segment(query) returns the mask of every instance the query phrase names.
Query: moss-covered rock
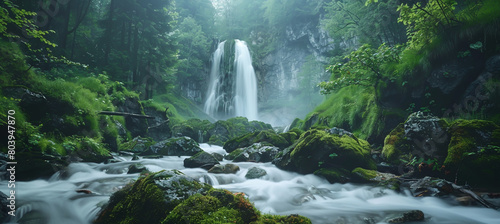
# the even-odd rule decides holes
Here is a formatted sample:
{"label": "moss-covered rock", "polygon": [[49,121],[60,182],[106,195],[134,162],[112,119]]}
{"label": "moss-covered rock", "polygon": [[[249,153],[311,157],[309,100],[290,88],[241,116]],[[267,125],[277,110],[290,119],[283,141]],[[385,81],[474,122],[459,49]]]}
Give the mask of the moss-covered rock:
{"label": "moss-covered rock", "polygon": [[451,124],[450,128],[451,140],[448,147],[448,154],[444,163],[445,168],[451,174],[449,180],[456,178],[460,184],[466,183],[474,187],[496,187],[500,186],[500,181],[498,178],[500,167],[500,136],[497,135],[500,131],[500,126],[490,121],[478,120],[457,120]]}
{"label": "moss-covered rock", "polygon": [[331,134],[323,130],[314,130],[316,129],[305,132],[297,142],[290,154],[290,161],[295,169],[292,169],[300,173],[312,173],[320,168],[333,168],[351,170],[357,167],[361,167],[369,169],[375,169],[376,167],[374,162],[370,156],[370,145],[364,140],[351,137],[347,135],[340,136],[335,134]]}
{"label": "moss-covered rock", "polygon": [[285,216],[273,215],[262,215],[246,198],[244,194],[240,193],[234,194],[226,190],[220,189],[212,189],[204,194],[198,194],[191,197],[183,202],[173,209],[167,217],[163,220],[162,224],[177,224],[190,223],[194,224],[209,223],[232,223],[243,224],[247,223],[258,224],[285,223],[289,224],[298,223],[311,223],[310,220],[304,217],[296,215]]}
{"label": "moss-covered rock", "polygon": [[119,150],[128,151],[136,153],[140,153],[145,151],[151,146],[155,144],[155,142],[150,138],[143,138],[139,136],[127,142],[120,144],[119,149]]}
{"label": "moss-covered rock", "polygon": [[252,145],[244,148],[240,148],[230,153],[227,159],[231,158],[235,162],[245,162],[249,161],[256,162],[271,162],[275,157],[279,151],[279,148],[268,144],[259,143],[255,143]]}
{"label": "moss-covered rock", "polygon": [[211,135],[210,130],[214,128],[214,124],[207,120],[193,119],[189,119],[173,126],[172,128],[172,132],[176,135],[187,136],[195,140],[200,143],[207,142],[209,141]]}
{"label": "moss-covered rock", "polygon": [[206,223],[238,223],[242,224],[249,223],[311,223],[309,219],[297,215],[287,216],[262,215],[248,200],[243,193],[234,193],[221,189],[214,189],[209,185],[200,183],[176,170],[148,174],[140,178],[133,184],[127,186],[112,195],[109,202],[101,211],[94,223],[98,224],[105,223],[139,224],[146,223],[180,224],[185,223],[197,224]]}
{"label": "moss-covered rock", "polygon": [[251,121],[249,122],[247,118],[241,117],[235,117],[224,121],[222,120],[215,122],[208,132],[210,137],[208,143],[212,144],[221,145],[221,146],[227,141],[234,138],[250,133],[266,130],[273,130],[271,125],[258,121]]}
{"label": "moss-covered rock", "polygon": [[351,177],[351,173],[347,170],[340,168],[320,168],[314,172],[315,175],[323,177],[331,183],[346,183],[350,181]]}
{"label": "moss-covered rock", "polygon": [[175,138],[170,138],[166,140],[157,143],[151,146],[145,151],[140,154],[142,155],[154,155],[177,156],[191,156],[202,151],[197,142],[192,139],[188,137],[177,137]]}
{"label": "moss-covered rock", "polygon": [[206,192],[211,188],[209,185],[199,183],[190,177],[183,175],[180,171],[163,171],[156,173],[150,174],[139,179],[133,184],[125,187],[112,195],[108,204],[103,209],[94,223],[99,224],[119,223],[128,224],[153,223],[160,223],[170,212],[173,209],[184,200],[193,195]]}
{"label": "moss-covered rock", "polygon": [[292,144],[301,136],[296,133],[297,132],[292,132],[291,131],[287,132],[278,134],[283,137],[289,144]]}
{"label": "moss-covered rock", "polygon": [[405,122],[398,125],[385,137],[382,153],[383,158],[391,164],[399,165],[411,163],[412,162],[407,160],[415,158],[421,161],[434,160],[440,163],[442,163],[447,154],[447,149],[450,138],[448,131],[448,123],[444,120],[431,115],[425,115],[421,112],[416,112],[411,114]]}
{"label": "moss-covered rock", "polygon": [[394,174],[384,173],[379,172],[375,170],[371,170],[365,169],[358,167],[351,171],[352,176],[352,180],[357,182],[364,183],[381,183],[387,181],[396,177]]}
{"label": "moss-covered rock", "polygon": [[268,143],[272,145],[283,149],[290,145],[290,144],[285,138],[274,132],[266,130],[266,131],[255,132],[244,135],[230,140],[225,143],[223,147],[229,153],[239,148],[244,148],[260,142],[264,143]]}
{"label": "moss-covered rock", "polygon": [[302,173],[312,173],[325,178],[332,183],[345,183],[351,180],[351,170],[359,166],[368,169],[376,169],[375,163],[370,156],[370,146],[365,140],[359,139],[354,136],[333,134],[329,133],[330,130],[322,130],[312,129],[302,134],[300,138],[293,145],[279,153],[273,163],[278,167],[282,169],[296,171]]}
{"label": "moss-covered rock", "polygon": [[245,178],[250,179],[256,179],[261,177],[267,175],[267,173],[264,169],[257,167],[253,167],[249,169],[245,175]]}
{"label": "moss-covered rock", "polygon": [[184,166],[187,168],[202,168],[208,170],[210,169],[217,164],[220,164],[218,160],[212,155],[206,152],[202,151],[184,160]]}

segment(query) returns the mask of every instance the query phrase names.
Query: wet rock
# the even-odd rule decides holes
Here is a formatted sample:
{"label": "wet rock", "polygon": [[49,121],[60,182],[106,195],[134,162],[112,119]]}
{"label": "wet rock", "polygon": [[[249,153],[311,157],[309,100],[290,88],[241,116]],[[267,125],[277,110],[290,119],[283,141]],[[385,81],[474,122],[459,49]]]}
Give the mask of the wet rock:
{"label": "wet rock", "polygon": [[313,173],[318,176],[323,177],[331,183],[345,183],[350,182],[351,178],[351,173],[348,171],[344,169],[338,168],[320,168]]}
{"label": "wet rock", "polygon": [[411,114],[405,122],[397,126],[385,139],[382,154],[387,161],[397,162],[401,155],[410,153],[423,159],[436,158],[441,158],[441,160],[446,156],[447,148],[450,138],[450,137],[447,131],[448,124],[443,119],[430,115],[426,115],[421,111]]}
{"label": "wet rock", "polygon": [[4,194],[4,193],[0,191],[0,207],[1,205],[0,212],[0,222],[3,223],[11,216],[7,213],[11,210],[7,207],[10,204],[8,200],[7,201],[8,196]]}
{"label": "wet rock", "polygon": [[212,153],[213,156],[219,161],[223,161],[224,157],[224,156],[218,153]]}
{"label": "wet rock", "polygon": [[203,193],[212,188],[209,185],[200,183],[190,177],[183,175],[180,171],[173,170],[171,171],[163,171],[142,177],[133,184],[125,187],[121,190],[114,193],[111,197],[109,202],[100,213],[94,223],[98,224],[111,223],[161,223],[169,213],[173,209],[184,200],[193,195]]}
{"label": "wet rock", "polygon": [[143,103],[144,112],[148,115],[154,117],[154,119],[149,119],[148,124],[149,126],[147,132],[147,136],[151,137],[155,141],[161,141],[170,138],[172,135],[172,131],[169,125],[169,120],[167,116],[167,109],[163,108],[157,108],[151,105],[146,100],[146,103]]}
{"label": "wet rock", "polygon": [[133,155],[132,160],[133,161],[141,159],[136,155]]}
{"label": "wet rock", "polygon": [[139,163],[135,163],[137,164],[132,164],[128,167],[128,171],[127,174],[139,173],[144,172],[149,170],[143,165]]}
{"label": "wet rock", "polygon": [[419,210],[411,210],[413,211],[409,211],[402,214],[402,216],[388,220],[387,222],[390,223],[408,223],[412,222],[423,221],[425,217],[423,212]]}
{"label": "wet rock", "polygon": [[192,139],[188,137],[178,137],[174,138],[171,138],[157,143],[151,146],[145,151],[139,155],[154,155],[175,156],[191,156],[197,153],[202,151],[197,142]]}
{"label": "wet rock", "polygon": [[424,177],[424,178],[406,183],[406,185],[409,185],[409,188],[413,196],[417,197],[430,196],[440,196],[449,195],[455,193],[457,193],[451,182],[441,179],[430,177]]}
{"label": "wet rock", "polygon": [[147,155],[142,157],[144,158],[142,159],[159,159],[164,157],[161,155]]}
{"label": "wet rock", "polygon": [[37,179],[42,178],[50,178],[54,174],[59,171],[63,170],[69,163],[60,156],[56,156],[45,154],[38,152],[16,152],[16,160],[24,162],[20,163],[16,166],[16,181],[19,180],[25,181]]}
{"label": "wet rock", "polygon": [[202,168],[208,170],[217,164],[220,164],[216,158],[210,154],[206,152],[202,151],[184,160],[184,166],[187,168]]}
{"label": "wet rock", "polygon": [[448,153],[444,162],[444,172],[448,174],[446,179],[451,180],[461,185],[468,184],[473,187],[479,187],[496,188],[500,187],[500,180],[498,177],[498,170],[500,170],[500,126],[491,121],[479,120],[457,120],[450,124],[449,130],[451,138],[448,148]]}
{"label": "wet rock", "polygon": [[234,164],[227,164],[225,165],[217,164],[208,170],[208,173],[220,173],[229,174],[233,174],[239,171],[240,170],[239,166],[238,166]]}
{"label": "wet rock", "polygon": [[267,131],[263,131],[251,133],[232,139],[228,141],[224,144],[223,148],[229,153],[239,148],[249,147],[255,143],[267,143],[274,146],[281,148],[285,148],[291,144],[283,137],[271,131],[265,130]]}
{"label": "wet rock", "polygon": [[396,175],[388,173],[384,173],[374,170],[369,170],[358,167],[359,168],[355,168],[352,172],[352,179],[355,181],[363,183],[379,183],[385,181],[387,181],[391,179],[396,178]]}
{"label": "wet rock", "polygon": [[300,139],[292,146],[284,150],[274,162],[279,168],[292,170],[303,174],[312,173],[322,168],[329,168],[351,170],[357,167],[372,169],[376,168],[375,162],[370,158],[370,145],[364,140],[350,137],[347,135],[340,136],[335,134],[331,134],[323,130],[318,130],[314,129],[308,131],[301,135]]}
{"label": "wet rock", "polygon": [[[141,135],[144,136],[148,129],[148,124],[146,119],[129,116],[125,116],[125,125],[127,130],[131,133],[132,137],[136,137]],[[120,102],[113,102],[117,108],[116,112],[117,111],[128,113],[137,114],[143,114],[143,108],[140,102],[138,97],[125,97],[125,100]]]}
{"label": "wet rock", "polygon": [[264,169],[256,167],[253,167],[249,169],[245,176],[245,178],[250,179],[256,179],[264,176],[268,174],[267,173]]}
{"label": "wet rock", "polygon": [[340,128],[334,127],[330,129],[325,130],[328,132],[328,133],[337,135],[341,136],[346,135],[350,137],[353,137],[354,135],[352,133]]}
{"label": "wet rock", "polygon": [[104,162],[104,164],[118,163],[123,161],[117,159],[111,158],[113,159],[109,159]]}
{"label": "wet rock", "polygon": [[254,143],[254,144],[248,147],[242,148],[241,150],[237,150],[233,151],[234,153],[229,154],[227,158],[229,159],[233,159],[234,162],[244,162],[248,161],[257,162],[271,162],[279,152],[279,148],[274,146],[267,145],[260,143]]}
{"label": "wet rock", "polygon": [[119,149],[122,150],[129,151],[135,153],[141,153],[145,151],[151,146],[155,143],[151,138],[143,138],[139,136],[138,136],[133,139],[127,142],[120,145]]}

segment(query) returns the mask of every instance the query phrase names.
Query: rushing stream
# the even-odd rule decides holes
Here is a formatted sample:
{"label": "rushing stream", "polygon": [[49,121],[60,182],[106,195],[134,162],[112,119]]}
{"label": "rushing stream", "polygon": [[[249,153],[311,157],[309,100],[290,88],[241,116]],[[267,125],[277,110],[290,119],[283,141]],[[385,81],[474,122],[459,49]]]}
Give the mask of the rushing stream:
{"label": "rushing stream", "polygon": [[[182,162],[186,157],[167,157],[160,159],[143,159],[132,161],[130,157],[117,157],[123,162],[108,164],[84,163],[73,163],[63,172],[56,173],[50,180],[39,180],[16,183],[16,201],[17,209],[15,218],[7,223],[25,223],[78,224],[91,223],[98,213],[101,206],[107,202],[111,194],[137,178],[139,174],[126,174],[130,164],[141,163],[153,172],[165,169],[177,169],[190,176],[211,184],[217,188],[223,188],[235,192],[244,192],[259,210],[265,213],[282,214],[298,214],[308,217],[315,223],[383,223],[397,212],[418,209],[425,213],[427,223],[469,224],[474,223],[500,223],[500,212],[487,208],[458,206],[442,199],[432,197],[416,198],[406,193],[397,193],[389,190],[368,186],[345,184],[330,184],[325,180],[313,175],[303,175],[281,170],[269,163],[236,163],[241,169],[235,174],[208,174],[204,169],[185,169]],[[264,169],[268,174],[258,179],[249,180],[245,178],[246,171],[255,166]],[[225,153],[221,147],[201,144],[204,151]],[[0,187],[1,192],[8,193],[7,183],[2,180]],[[76,191],[81,189],[89,190],[93,193]],[[222,164],[229,163],[225,160]]]}

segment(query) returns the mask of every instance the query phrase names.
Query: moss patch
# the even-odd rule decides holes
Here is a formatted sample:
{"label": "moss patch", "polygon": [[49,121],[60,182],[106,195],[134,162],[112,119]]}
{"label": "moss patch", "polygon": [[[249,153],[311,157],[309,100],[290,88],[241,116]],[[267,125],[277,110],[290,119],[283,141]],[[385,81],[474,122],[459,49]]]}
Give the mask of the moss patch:
{"label": "moss patch", "polygon": [[309,130],[303,134],[297,142],[290,154],[291,162],[298,172],[303,173],[311,173],[320,168],[331,168],[351,170],[357,167],[361,167],[369,169],[375,169],[375,164],[370,155],[370,146],[368,142],[364,140],[350,137],[346,135],[341,136],[333,134],[330,134],[323,130]]}
{"label": "moss patch", "polygon": [[284,148],[290,145],[290,144],[285,138],[278,134],[272,131],[265,130],[265,131],[256,132],[247,134],[230,140],[225,143],[223,147],[227,152],[231,152],[237,149],[237,148],[241,148],[250,146],[255,143],[263,142],[264,143],[268,143],[272,145],[283,149]]}
{"label": "moss patch", "polygon": [[[359,86],[349,86],[341,89],[339,91],[332,94],[310,114],[306,118],[305,126],[313,127],[317,126],[340,127],[344,129],[350,130],[359,135],[360,138],[366,139],[380,134],[384,128],[381,110],[375,102],[373,88],[367,88]],[[316,116],[316,119],[310,120]]]}

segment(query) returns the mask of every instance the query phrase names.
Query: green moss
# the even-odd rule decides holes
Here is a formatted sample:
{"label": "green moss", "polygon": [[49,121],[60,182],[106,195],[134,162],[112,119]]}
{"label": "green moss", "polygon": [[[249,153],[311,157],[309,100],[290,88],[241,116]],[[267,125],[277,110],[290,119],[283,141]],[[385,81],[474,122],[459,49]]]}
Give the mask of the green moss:
{"label": "green moss", "polygon": [[313,112],[306,117],[306,122],[316,115],[317,119],[313,123],[311,127],[319,125],[325,125],[329,127],[341,127],[345,129],[351,130],[360,137],[365,139],[378,134],[383,130],[384,126],[381,110],[375,102],[373,88],[368,88],[357,86],[349,86],[343,88],[329,96],[322,104],[315,108]]}
{"label": "green moss", "polygon": [[304,121],[298,118],[295,118],[291,124],[290,127],[290,129],[294,129],[295,128],[301,130],[302,130],[303,127],[302,127],[304,123]]}
{"label": "green moss", "polygon": [[340,168],[320,168],[314,172],[315,175],[323,177],[331,183],[344,183],[348,182],[350,174],[351,173],[347,170]]}
{"label": "green moss", "polygon": [[245,150],[243,148],[239,148],[235,150],[228,154],[225,158],[229,160],[233,160]]}
{"label": "green moss", "polygon": [[286,216],[274,215],[266,214],[262,216],[261,217],[255,224],[309,224],[313,223],[307,218],[302,216],[296,215],[292,215]]}
{"label": "green moss", "polygon": [[368,142],[364,140],[350,137],[346,135],[340,136],[328,133],[322,130],[313,130],[306,131],[299,139],[290,155],[292,161],[300,173],[313,173],[318,167],[325,168],[340,168],[350,170],[356,167],[361,167],[369,169],[375,169],[375,164],[370,155],[371,148]]}
{"label": "green moss", "polygon": [[225,143],[223,147],[227,152],[231,152],[237,149],[237,148],[241,148],[250,146],[255,143],[261,142],[268,143],[272,145],[283,149],[291,144],[281,135],[277,134],[273,131],[265,130],[266,131],[255,132],[244,135],[230,140]]}
{"label": "green moss", "polygon": [[373,170],[369,170],[358,167],[353,170],[352,169],[352,174],[358,177],[363,180],[368,181],[369,181],[377,177],[377,171]]}
{"label": "green moss", "polygon": [[450,126],[450,131],[452,135],[448,148],[448,154],[444,163],[447,165],[455,166],[462,161],[464,154],[468,153],[472,153],[476,151],[478,146],[487,144],[483,142],[479,142],[483,139],[482,137],[482,133],[490,133],[490,135],[498,132],[499,126],[494,123],[490,121],[478,120],[458,120],[453,122]]}
{"label": "green moss", "polygon": [[448,179],[456,180],[461,184],[467,183],[474,187],[496,187],[500,186],[500,182],[497,177],[497,172],[500,168],[500,150],[497,150],[500,146],[497,135],[500,130],[500,127],[491,121],[477,120],[456,120],[450,126],[451,140],[448,147],[448,154],[444,163],[446,170],[452,174]]}
{"label": "green moss", "polygon": [[389,133],[384,140],[384,144],[382,152],[382,156],[388,161],[393,162],[398,162],[399,158],[399,157],[402,153],[402,151],[406,152],[409,148],[403,145],[405,141],[404,134],[404,125],[405,124],[401,123],[394,129]]}
{"label": "green moss", "polygon": [[98,224],[103,223],[121,223],[125,224],[140,223],[160,223],[161,220],[168,215],[169,207],[164,201],[163,196],[163,191],[154,183],[155,179],[155,175],[151,175],[140,178],[132,185],[130,185],[112,195],[108,206],[102,213],[94,223]]}

